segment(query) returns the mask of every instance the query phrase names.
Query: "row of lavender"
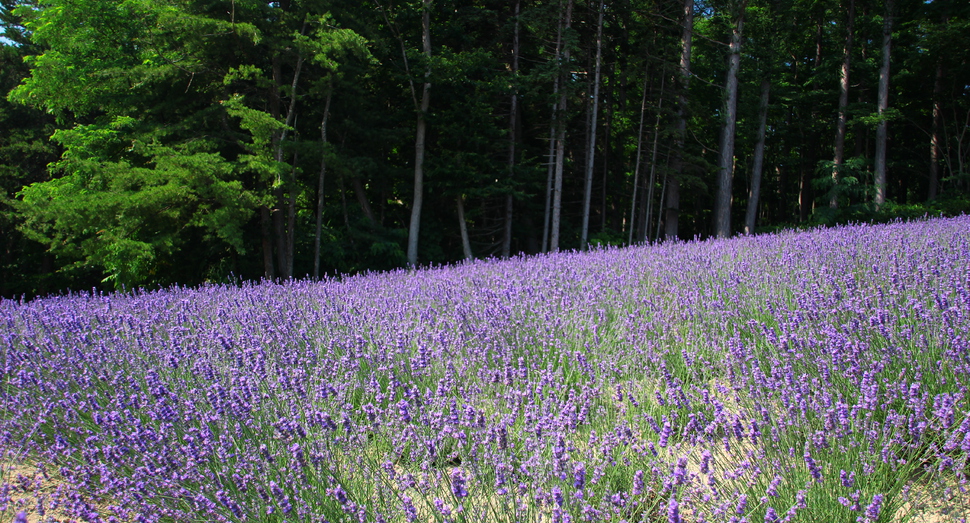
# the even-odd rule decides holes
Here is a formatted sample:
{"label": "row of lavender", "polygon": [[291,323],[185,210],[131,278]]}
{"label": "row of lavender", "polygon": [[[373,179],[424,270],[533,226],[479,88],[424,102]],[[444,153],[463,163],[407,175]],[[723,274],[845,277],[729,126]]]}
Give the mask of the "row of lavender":
{"label": "row of lavender", "polygon": [[0,301],[0,452],[22,472],[0,475],[0,522],[22,511],[32,518],[56,513],[87,521],[790,521],[882,521],[939,509],[938,501],[962,496],[970,469],[970,217],[883,226],[868,226],[465,264],[457,267],[369,275],[328,282],[206,287],[120,295],[80,295],[28,302]]}

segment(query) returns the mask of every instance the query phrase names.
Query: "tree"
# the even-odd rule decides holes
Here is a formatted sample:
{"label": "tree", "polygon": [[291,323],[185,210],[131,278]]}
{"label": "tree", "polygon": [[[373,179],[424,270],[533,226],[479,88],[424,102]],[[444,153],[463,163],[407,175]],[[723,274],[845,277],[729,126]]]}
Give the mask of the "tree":
{"label": "tree", "polygon": [[683,14],[684,18],[681,41],[681,50],[677,77],[678,81],[678,98],[673,157],[671,161],[671,167],[667,180],[667,185],[665,227],[665,238],[672,240],[678,239],[679,233],[680,195],[681,178],[683,171],[684,143],[687,127],[688,93],[691,75],[691,60],[693,35],[694,5],[694,0],[684,0],[683,7]]}
{"label": "tree", "polygon": [[431,83],[427,81],[431,72],[431,61],[430,16],[431,0],[423,0],[422,25],[422,37],[423,51],[427,60],[427,64],[425,72],[425,81],[422,86],[420,103],[416,100],[414,82],[409,78],[411,83],[412,95],[415,99],[417,122],[415,135],[414,186],[414,192],[408,238],[407,260],[410,265],[415,266],[418,260],[418,247],[424,191],[423,186],[425,151],[425,142],[427,131],[427,124],[426,115],[429,108]]}
{"label": "tree", "polygon": [[760,195],[764,156],[769,98],[771,83],[766,77],[762,81],[758,117],[758,124],[757,139],[753,159],[750,190],[749,191],[744,230],[744,234],[753,234]]}
{"label": "tree", "polygon": [[724,113],[720,144],[718,168],[718,189],[715,210],[715,227],[717,236],[723,238],[729,237],[731,233],[731,208],[734,161],[735,130],[737,119],[738,77],[743,27],[747,0],[737,0],[731,4],[733,23],[729,54],[727,78],[725,84]]}
{"label": "tree", "polygon": [[[516,145],[518,137],[518,128],[517,123],[519,116],[518,89],[519,73],[520,37],[520,26],[521,0],[516,0],[513,14],[514,24],[511,57],[512,92],[510,96],[508,163],[508,175],[510,181],[514,179],[516,160]],[[512,225],[514,198],[511,189],[505,198],[505,216],[501,256],[506,259],[510,256],[512,236]]]}
{"label": "tree", "polygon": [[599,4],[596,43],[595,71],[593,83],[592,108],[589,126],[589,134],[588,149],[584,191],[582,225],[580,240],[580,248],[586,251],[588,239],[590,207],[596,144],[597,125],[600,91],[600,83],[602,52],[603,17],[605,9],[605,4],[602,0]]}
{"label": "tree", "polygon": [[326,148],[328,143],[327,132],[327,126],[330,115],[330,107],[332,99],[332,87],[327,93],[323,116],[320,127],[321,131],[321,144],[323,147],[321,154],[321,160],[317,186],[316,219],[314,241],[314,253],[313,278],[318,279],[320,275],[320,250],[323,222],[324,204],[325,180],[327,168],[327,152]]}
{"label": "tree", "polygon": [[849,0],[848,6],[845,42],[840,73],[840,78],[838,119],[835,142],[835,151],[831,176],[832,180],[832,187],[829,198],[829,206],[834,209],[838,207],[838,198],[839,182],[844,161],[844,149],[847,129],[848,113],[848,96],[850,84],[849,79],[851,62],[855,12],[855,0]]}
{"label": "tree", "polygon": [[[47,166],[59,156],[58,146],[49,139],[57,124],[54,116],[37,109],[10,102],[5,97],[0,97],[0,161],[0,296],[28,296],[61,288],[69,282],[66,274],[56,278],[52,273],[56,260],[42,245],[27,238],[20,229],[24,220],[16,196],[24,186],[50,179]],[[6,94],[30,74],[23,57],[41,52],[42,48],[32,43],[22,17],[14,14],[13,9],[18,2],[6,1],[0,3],[0,93]],[[69,276],[82,284],[90,283],[88,271],[76,271]]]}
{"label": "tree", "polygon": [[[205,6],[168,3],[119,3],[102,0],[80,2],[49,2],[39,9],[19,8],[29,18],[32,40],[50,49],[30,59],[31,76],[10,94],[14,100],[78,118],[83,122],[53,134],[66,152],[53,168],[59,178],[29,186],[21,192],[25,233],[49,245],[52,252],[74,260],[76,266],[101,266],[106,282],[123,287],[149,281],[173,281],[186,270],[174,261],[191,252],[204,272],[194,277],[201,278],[232,269],[220,261],[248,253],[245,230],[261,209],[265,274],[291,277],[295,239],[296,166],[285,162],[287,139],[296,120],[296,87],[304,60],[314,52],[303,28],[324,28],[316,40],[329,38],[332,32],[325,14],[289,13],[287,1],[277,7],[259,3],[237,3],[235,12],[207,12]],[[279,213],[273,230],[268,230],[270,208],[287,209],[288,218]],[[287,83],[283,56],[294,58]],[[290,96],[283,114],[284,94]],[[359,38],[344,39],[360,44]]]}
{"label": "tree", "polygon": [[559,102],[557,107],[556,134],[555,170],[552,195],[552,207],[549,249],[554,252],[559,251],[563,182],[565,159],[565,146],[567,122],[567,104],[570,56],[571,48],[568,37],[571,29],[573,0],[566,0],[566,7],[564,11],[560,11],[564,38],[561,59],[558,64],[561,86],[559,86]]}
{"label": "tree", "polygon": [[880,68],[878,93],[877,112],[879,119],[877,126],[874,178],[875,192],[874,204],[877,211],[885,204],[886,196],[886,160],[887,130],[888,126],[887,117],[889,90],[890,63],[893,11],[893,0],[885,0],[885,9],[883,29],[882,56],[882,64]]}
{"label": "tree", "polygon": [[[348,273],[460,261],[465,258],[639,241],[731,234],[734,171],[751,173],[743,228],[887,219],[894,212],[958,212],[968,207],[970,153],[969,8],[960,3],[893,0],[891,17],[881,16],[885,3],[848,0],[732,0],[613,3],[569,0],[493,3],[469,0],[233,1],[230,5],[201,1],[1,0],[0,85],[12,92],[0,109],[0,293],[214,281]],[[879,31],[889,23],[893,77],[878,94]],[[879,211],[872,204],[872,171],[881,191]],[[601,168],[603,185],[591,183]]]}

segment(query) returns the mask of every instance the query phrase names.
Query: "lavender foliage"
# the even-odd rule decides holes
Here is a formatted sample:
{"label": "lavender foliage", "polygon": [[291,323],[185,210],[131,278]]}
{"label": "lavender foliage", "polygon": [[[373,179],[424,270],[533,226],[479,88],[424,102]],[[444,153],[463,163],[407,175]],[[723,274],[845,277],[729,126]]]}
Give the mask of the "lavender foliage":
{"label": "lavender foliage", "polygon": [[929,483],[948,490],[951,498],[966,496],[970,446],[970,217],[868,226],[552,255],[328,280],[140,291],[127,294],[79,294],[25,302],[0,300],[0,522],[55,513],[85,521],[259,521],[792,521],[812,513],[843,521],[874,521],[908,514]]}

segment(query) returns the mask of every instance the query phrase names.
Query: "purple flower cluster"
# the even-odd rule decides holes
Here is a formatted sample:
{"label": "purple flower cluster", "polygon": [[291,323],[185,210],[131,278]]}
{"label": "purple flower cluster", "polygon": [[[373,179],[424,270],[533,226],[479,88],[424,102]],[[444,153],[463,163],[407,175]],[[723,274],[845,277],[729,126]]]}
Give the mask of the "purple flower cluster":
{"label": "purple flower cluster", "polygon": [[[923,221],[544,256],[325,280],[166,289],[113,295],[79,294],[29,301],[0,300],[0,521],[25,519],[46,510],[88,521],[409,521],[540,521],[795,521],[815,511],[841,511],[818,519],[876,521],[900,506],[901,477],[934,477],[957,486],[970,470],[970,217]],[[3,473],[7,459],[35,464],[19,479]]]}

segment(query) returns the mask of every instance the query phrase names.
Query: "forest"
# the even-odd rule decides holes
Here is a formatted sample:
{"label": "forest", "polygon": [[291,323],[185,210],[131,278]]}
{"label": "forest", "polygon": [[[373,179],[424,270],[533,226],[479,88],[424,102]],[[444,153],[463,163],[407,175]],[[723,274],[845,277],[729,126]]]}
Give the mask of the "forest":
{"label": "forest", "polygon": [[0,18],[0,297],[28,297],[71,290],[108,290],[264,279],[315,278],[482,258],[769,232],[781,229],[959,214],[970,210],[970,3],[954,0],[415,0],[1,0]]}

